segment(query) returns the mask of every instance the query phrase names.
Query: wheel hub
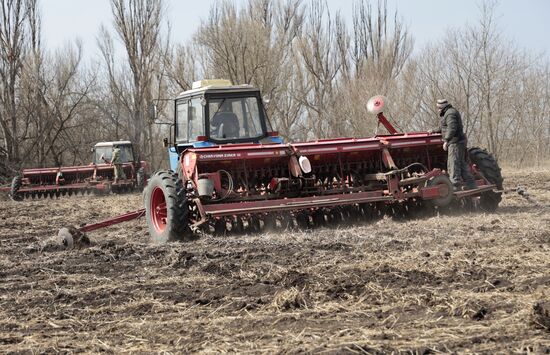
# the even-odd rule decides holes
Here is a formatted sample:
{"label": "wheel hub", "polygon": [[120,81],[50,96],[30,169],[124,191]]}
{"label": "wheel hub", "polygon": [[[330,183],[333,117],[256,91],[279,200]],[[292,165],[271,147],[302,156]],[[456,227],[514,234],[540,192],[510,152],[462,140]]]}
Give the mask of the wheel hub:
{"label": "wheel hub", "polygon": [[166,202],[163,190],[159,187],[155,187],[152,192],[151,203],[151,218],[155,229],[158,233],[162,233],[166,229],[167,221],[167,213]]}

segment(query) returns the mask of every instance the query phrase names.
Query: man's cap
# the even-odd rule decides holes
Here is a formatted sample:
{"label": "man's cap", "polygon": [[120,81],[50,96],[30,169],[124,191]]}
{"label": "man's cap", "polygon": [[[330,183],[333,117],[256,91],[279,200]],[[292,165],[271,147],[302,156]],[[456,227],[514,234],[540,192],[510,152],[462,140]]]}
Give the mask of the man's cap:
{"label": "man's cap", "polygon": [[442,109],[448,106],[449,105],[449,101],[448,103],[447,99],[441,99],[437,100],[437,107],[438,109]]}

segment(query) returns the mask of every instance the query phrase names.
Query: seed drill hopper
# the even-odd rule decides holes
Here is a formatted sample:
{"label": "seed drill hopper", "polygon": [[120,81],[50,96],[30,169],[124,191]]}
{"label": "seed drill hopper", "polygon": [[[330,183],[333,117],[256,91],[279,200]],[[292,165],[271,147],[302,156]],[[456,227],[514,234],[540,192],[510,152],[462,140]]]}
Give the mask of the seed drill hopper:
{"label": "seed drill hopper", "polygon": [[[338,138],[285,144],[270,125],[259,90],[249,85],[234,86],[224,81],[203,81],[195,84],[192,90],[181,93],[174,101],[175,115],[171,138],[164,141],[169,148],[171,169],[158,171],[151,177],[144,191],[144,209],[126,214],[124,220],[145,215],[152,240],[161,243],[171,240],[191,238],[199,232],[222,234],[282,228],[310,228],[317,225],[333,224],[346,220],[366,220],[388,213],[411,213],[426,208],[445,209],[454,204],[474,204],[485,210],[495,210],[501,200],[502,179],[499,168],[494,158],[483,149],[469,148],[470,166],[478,184],[475,189],[454,191],[446,172],[447,154],[442,148],[442,135],[424,132],[398,133],[384,115],[385,97],[373,97],[367,106],[389,133],[367,138]],[[114,219],[83,227],[89,230],[120,222]]]}

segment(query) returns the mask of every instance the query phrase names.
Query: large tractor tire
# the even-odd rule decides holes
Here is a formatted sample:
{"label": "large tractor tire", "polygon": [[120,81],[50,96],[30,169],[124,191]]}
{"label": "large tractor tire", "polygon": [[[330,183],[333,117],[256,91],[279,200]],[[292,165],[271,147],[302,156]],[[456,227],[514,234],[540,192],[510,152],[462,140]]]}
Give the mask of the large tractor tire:
{"label": "large tractor tire", "polygon": [[[498,190],[503,190],[503,178],[501,174],[501,170],[496,160],[490,153],[483,149],[477,147],[473,147],[468,149],[469,158],[471,163],[475,165],[482,176],[491,183],[496,185]],[[481,194],[480,201],[480,207],[484,210],[490,212],[495,211],[502,199],[501,192],[489,191]]]}
{"label": "large tractor tire", "polygon": [[18,175],[13,178],[11,185],[9,195],[13,201],[20,201],[23,199],[23,195],[18,192],[22,185],[22,177]]}
{"label": "large tractor tire", "polygon": [[192,233],[189,227],[189,211],[187,198],[181,182],[172,171],[157,171],[149,180],[144,192],[144,201],[146,213],[146,218],[150,235],[153,242],[161,244],[171,241],[191,239]]}

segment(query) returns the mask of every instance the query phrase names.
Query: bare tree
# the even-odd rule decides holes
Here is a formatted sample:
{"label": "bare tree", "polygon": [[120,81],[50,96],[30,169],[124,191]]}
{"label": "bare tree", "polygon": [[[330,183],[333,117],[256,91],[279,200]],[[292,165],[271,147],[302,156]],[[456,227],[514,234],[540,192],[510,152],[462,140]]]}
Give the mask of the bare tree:
{"label": "bare tree", "polygon": [[366,111],[366,101],[369,97],[379,94],[386,95],[393,99],[388,112],[402,113],[407,107],[402,100],[408,98],[400,96],[401,75],[407,64],[412,52],[413,40],[406,27],[396,11],[391,16],[386,1],[378,1],[375,8],[371,1],[359,0],[353,3],[353,20],[349,38],[341,36],[338,41],[343,63],[344,63],[340,82],[338,86],[339,106],[339,113],[335,115],[340,121],[344,119],[348,122],[347,130],[341,133],[356,134],[371,134],[377,130],[377,120]]}
{"label": "bare tree", "polygon": [[341,125],[346,123],[333,115],[334,113],[332,109],[335,105],[337,79],[344,65],[344,59],[341,55],[338,39],[345,37],[345,27],[340,15],[332,17],[325,3],[318,1],[312,1],[309,6],[302,35],[297,39],[295,49],[295,66],[301,70],[295,92],[296,98],[304,107],[306,118],[304,124],[303,131],[309,133],[302,138],[321,138],[340,133],[343,129]]}
{"label": "bare tree", "polygon": [[169,80],[175,87],[173,93],[173,94],[177,93],[175,91],[189,90],[192,86],[192,82],[196,80],[198,71],[197,64],[194,60],[192,52],[193,52],[193,47],[179,44],[175,46],[170,53],[164,57],[164,66],[166,69],[166,74]]}
{"label": "bare tree", "polygon": [[429,45],[417,59],[418,67],[417,75],[412,81],[416,82],[411,86],[410,95],[419,97],[418,93],[422,93],[424,99],[419,100],[424,108],[422,121],[426,127],[429,121],[432,127],[436,124],[435,99],[444,97],[450,100],[462,113],[465,128],[471,144],[479,144],[485,146],[499,158],[504,152],[505,144],[517,128],[517,120],[512,115],[512,103],[517,95],[521,95],[522,87],[515,84],[522,80],[522,75],[532,64],[526,55],[502,38],[495,22],[495,3],[483,2],[481,8],[481,17],[478,24],[460,29],[448,31],[442,39],[433,45]]}
{"label": "bare tree", "polygon": [[0,86],[1,90],[0,95],[0,123],[2,130],[3,138],[8,160],[17,163],[19,160],[19,129],[17,113],[18,105],[16,101],[18,87],[25,56],[25,50],[27,30],[27,15],[28,11],[27,7],[28,3],[23,0],[1,0],[0,5]]}
{"label": "bare tree", "polygon": [[250,0],[240,11],[236,5],[228,1],[217,3],[212,7],[208,19],[202,22],[195,36],[195,51],[200,54],[203,77],[227,78],[236,84],[255,84],[270,98],[271,102],[268,106],[268,112],[284,137],[290,137],[291,131],[299,116],[300,112],[291,93],[294,83],[294,72],[291,47],[294,40],[299,36],[303,20],[303,10],[300,1],[294,0],[281,1],[267,0]]}
{"label": "bare tree", "polygon": [[403,69],[412,51],[413,41],[396,10],[393,15],[393,22],[389,18],[387,0],[377,2],[376,11],[370,1],[361,0],[354,2],[353,10],[353,34],[351,58],[353,71],[356,77],[363,77],[368,74],[371,80],[386,82],[397,77]]}
{"label": "bare tree", "polygon": [[514,162],[514,166],[520,167],[526,164],[541,166],[545,164],[550,156],[550,65],[546,63],[540,66],[533,66],[523,72],[520,80],[514,82],[513,90],[516,97],[510,97],[511,110],[510,115],[512,119],[513,126],[508,136],[500,137],[504,142],[503,156],[510,162]]}
{"label": "bare tree", "polygon": [[[154,97],[153,89],[155,85],[155,71],[158,71],[162,63],[161,34],[164,8],[162,1],[144,0],[139,0],[128,2],[124,0],[111,0],[112,12],[114,20],[114,28],[124,47],[128,63],[128,67],[117,68],[115,64],[115,48],[111,36],[105,27],[101,28],[99,43],[101,52],[106,66],[109,85],[113,95],[118,98],[127,111],[127,117],[131,124],[127,126],[128,132],[132,140],[143,148],[147,148],[146,155],[153,157],[154,144],[151,138],[153,131],[152,123],[147,121],[146,117],[148,105]],[[144,144],[149,141],[148,147]]]}
{"label": "bare tree", "polygon": [[75,135],[71,134],[75,129],[82,131],[89,127],[88,123],[80,118],[86,115],[86,104],[87,96],[93,83],[93,79],[85,79],[79,71],[82,58],[82,45],[78,41],[75,46],[68,46],[63,50],[58,51],[51,62],[53,63],[51,74],[43,104],[45,108],[48,125],[42,133],[46,138],[46,146],[45,155],[51,155],[56,165],[62,165],[62,155],[65,151],[72,150],[83,142],[74,139]]}
{"label": "bare tree", "polygon": [[[413,39],[397,12],[390,13],[386,0],[355,0],[352,21],[348,25],[338,14],[331,14],[324,0],[311,0],[306,5],[300,0],[248,0],[239,6],[227,0],[215,3],[189,43],[172,46],[169,41],[169,26],[164,19],[164,2],[152,0],[111,0],[114,32],[102,26],[98,40],[102,63],[90,68],[83,64],[82,44],[76,41],[55,52],[43,48],[37,0],[0,0],[0,159],[5,161],[0,167],[0,176],[13,170],[8,164],[44,165],[82,162],[89,159],[88,147],[96,141],[129,138],[141,147],[141,154],[157,166],[167,158],[154,142],[166,133],[146,118],[148,105],[153,99],[171,97],[189,88],[194,80],[207,77],[228,78],[236,84],[254,84],[269,98],[268,113],[283,137],[290,140],[352,135],[367,135],[377,131],[377,120],[366,111],[366,99],[376,94],[384,94],[391,99],[386,114],[403,130],[419,130],[436,127],[439,123],[434,103],[439,98],[448,98],[461,112],[470,144],[485,146],[502,160],[512,161],[519,165],[544,162],[550,158],[550,74],[547,56],[535,56],[520,50],[501,35],[496,20],[496,2],[480,3],[480,20],[474,25],[448,30],[440,40],[413,54]],[[160,101],[160,107],[170,116],[171,106]]]}
{"label": "bare tree", "polygon": [[480,71],[476,81],[479,90],[481,110],[479,124],[479,130],[483,132],[483,140],[491,151],[498,157],[501,153],[503,141],[501,137],[506,136],[513,122],[507,113],[510,103],[509,98],[514,95],[509,91],[513,86],[513,82],[519,79],[521,74],[527,67],[525,58],[517,49],[506,43],[501,37],[499,29],[496,27],[495,16],[496,3],[492,2],[488,3],[483,2],[481,9],[481,18],[478,31],[472,32],[473,37],[479,45],[480,53],[475,63]]}
{"label": "bare tree", "polygon": [[[24,62],[24,67],[22,71],[20,88],[21,96],[20,118],[27,122],[28,131],[22,135],[22,143],[27,140],[31,149],[27,148],[23,156],[23,160],[30,163],[29,160],[36,160],[31,163],[38,163],[41,167],[46,163],[45,147],[45,136],[39,133],[44,131],[47,126],[47,119],[44,119],[44,115],[43,99],[47,89],[44,77],[44,50],[42,46],[41,35],[41,16],[38,10],[37,0],[30,0],[28,8],[29,38],[29,50]],[[32,151],[34,159],[29,159]]]}

